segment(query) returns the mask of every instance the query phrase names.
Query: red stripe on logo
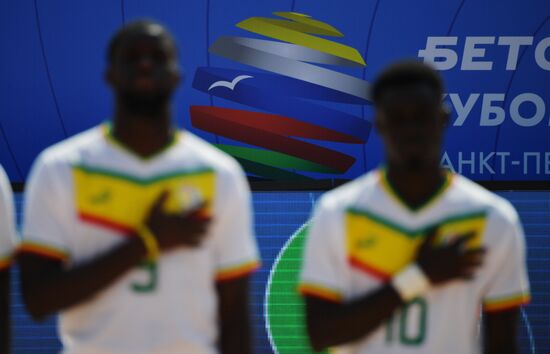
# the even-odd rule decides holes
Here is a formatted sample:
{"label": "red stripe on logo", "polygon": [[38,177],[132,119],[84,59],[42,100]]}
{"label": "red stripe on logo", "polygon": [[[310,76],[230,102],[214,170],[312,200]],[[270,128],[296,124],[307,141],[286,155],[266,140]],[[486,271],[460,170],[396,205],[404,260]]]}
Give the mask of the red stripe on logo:
{"label": "red stripe on logo", "polygon": [[[342,134],[323,128],[314,126],[285,117],[241,110],[224,109],[215,107],[191,106],[191,122],[194,127],[222,136],[260,147],[287,154],[323,165],[345,173],[355,162],[354,157],[320,146],[292,138],[291,136],[307,137],[317,139],[326,139],[330,136],[335,137]],[[306,129],[301,133],[299,129]]]}

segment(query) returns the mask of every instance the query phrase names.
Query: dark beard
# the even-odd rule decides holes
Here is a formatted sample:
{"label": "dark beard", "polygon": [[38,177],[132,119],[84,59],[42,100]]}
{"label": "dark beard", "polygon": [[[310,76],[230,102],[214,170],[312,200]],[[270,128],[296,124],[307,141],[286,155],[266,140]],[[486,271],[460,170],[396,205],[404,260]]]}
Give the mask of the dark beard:
{"label": "dark beard", "polygon": [[131,92],[126,92],[119,95],[119,100],[126,109],[128,113],[139,116],[150,117],[156,117],[163,114],[165,111],[166,107],[171,95],[167,93],[143,94],[138,94]]}

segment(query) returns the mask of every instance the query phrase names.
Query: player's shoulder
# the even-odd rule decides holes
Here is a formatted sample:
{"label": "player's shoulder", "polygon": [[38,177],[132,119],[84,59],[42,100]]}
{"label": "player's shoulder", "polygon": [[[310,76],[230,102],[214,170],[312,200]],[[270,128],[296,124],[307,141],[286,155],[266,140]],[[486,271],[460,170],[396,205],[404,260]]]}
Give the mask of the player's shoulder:
{"label": "player's shoulder", "polygon": [[473,209],[481,209],[486,211],[488,216],[498,222],[509,224],[516,223],[518,220],[518,214],[515,208],[509,201],[502,197],[467,178],[456,173],[453,177],[454,191],[453,196],[457,203],[466,205]]}
{"label": "player's shoulder", "polygon": [[240,165],[235,158],[234,158],[198,136],[189,131],[181,132],[182,138],[183,148],[191,150],[194,158],[196,158],[201,165],[213,169],[219,175],[235,176],[244,177],[244,173]]}
{"label": "player's shoulder", "polygon": [[54,144],[44,149],[38,156],[33,164],[51,168],[66,166],[75,163],[84,152],[96,149],[104,142],[103,135],[103,126],[96,126]]}
{"label": "player's shoulder", "polygon": [[[11,206],[13,195],[9,179],[7,174],[0,164],[0,219],[2,216],[2,209],[4,209]],[[6,204],[3,207],[2,204]]]}
{"label": "player's shoulder", "polygon": [[0,164],[0,192],[4,192],[3,191],[5,188],[7,190],[9,186],[9,180],[7,174],[2,166]]}
{"label": "player's shoulder", "polygon": [[379,171],[371,171],[359,177],[325,193],[319,200],[318,204],[318,208],[325,210],[338,211],[342,212],[356,205],[359,200],[364,198],[371,192],[375,190],[379,179]]}

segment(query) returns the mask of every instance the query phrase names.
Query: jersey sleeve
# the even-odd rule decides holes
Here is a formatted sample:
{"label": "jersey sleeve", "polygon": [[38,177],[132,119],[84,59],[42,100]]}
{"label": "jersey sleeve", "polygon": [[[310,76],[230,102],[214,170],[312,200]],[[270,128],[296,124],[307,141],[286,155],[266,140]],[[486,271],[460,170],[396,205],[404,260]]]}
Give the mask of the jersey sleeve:
{"label": "jersey sleeve", "polygon": [[216,281],[225,281],[235,279],[249,274],[260,267],[260,260],[252,223],[252,208],[251,193],[245,176],[241,169],[235,166],[234,170],[219,175],[220,180],[218,184],[219,192],[218,198],[219,210],[214,216],[214,234],[216,238]]}
{"label": "jersey sleeve", "polygon": [[74,211],[71,205],[67,205],[62,188],[71,188],[67,186],[62,186],[63,182],[60,177],[55,175],[53,170],[55,166],[47,163],[41,155],[34,164],[26,188],[24,206],[24,218],[21,244],[19,248],[19,252],[29,253],[66,262],[69,257],[69,245],[68,241],[70,232],[68,225],[68,218],[72,217]]}
{"label": "jersey sleeve", "polygon": [[347,268],[344,260],[343,223],[342,215],[336,210],[332,208],[328,208],[325,203],[321,202],[317,206],[312,218],[309,222],[302,262],[302,266],[298,291],[304,296],[314,296],[328,301],[339,302],[343,300],[346,287],[346,280]]}
{"label": "jersey sleeve", "polygon": [[10,264],[13,256],[17,241],[16,236],[14,207],[12,190],[7,176],[2,168],[0,166],[0,270],[7,268]]}
{"label": "jersey sleeve", "polygon": [[510,309],[530,302],[530,294],[525,255],[525,239],[522,227],[516,212],[514,210],[511,214],[511,220],[501,220],[497,222],[501,225],[500,230],[495,236],[496,240],[495,247],[488,250],[489,276],[483,302],[483,310],[486,312],[495,312]]}

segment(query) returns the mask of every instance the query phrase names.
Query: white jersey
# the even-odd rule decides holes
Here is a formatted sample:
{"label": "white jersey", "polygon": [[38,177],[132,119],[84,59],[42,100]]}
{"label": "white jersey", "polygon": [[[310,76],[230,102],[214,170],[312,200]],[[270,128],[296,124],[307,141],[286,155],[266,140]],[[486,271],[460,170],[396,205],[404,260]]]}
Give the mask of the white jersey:
{"label": "white jersey", "polygon": [[497,311],[512,308],[530,300],[525,258],[524,234],[516,212],[510,203],[460,175],[448,174],[445,184],[423,207],[414,210],[404,204],[388,183],[384,169],[370,173],[324,195],[318,204],[310,225],[301,277],[300,289],[302,294],[340,302],[351,301],[377,289],[414,260],[417,249],[429,229],[438,226],[436,242],[446,242],[452,237],[472,231],[476,234],[469,244],[470,248],[482,245],[487,249],[485,264],[477,271],[474,281],[456,280],[431,289],[423,296],[415,299],[400,309],[385,323],[361,340],[334,349],[336,353],[344,354],[464,354],[480,353],[478,326],[481,311]]}
{"label": "white jersey", "polygon": [[100,256],[120,244],[143,223],[152,204],[165,189],[170,193],[165,206],[168,211],[179,212],[196,207],[205,202],[212,221],[203,244],[197,248],[182,248],[162,255],[156,265],[144,263],[128,273],[87,301],[67,309],[60,314],[59,328],[65,354],[147,353],[170,354],[180,353],[217,354],[216,343],[218,335],[216,282],[244,276],[259,266],[259,259],[251,221],[251,196],[244,173],[234,159],[188,132],[178,133],[171,145],[153,157],[145,159],[136,156],[115,140],[107,124],[89,130],[45,150],[34,164],[26,193],[22,251],[62,260],[68,269]]}
{"label": "white jersey", "polygon": [[12,190],[7,175],[0,165],[0,270],[6,269],[10,265],[14,252],[16,244],[15,217]]}

